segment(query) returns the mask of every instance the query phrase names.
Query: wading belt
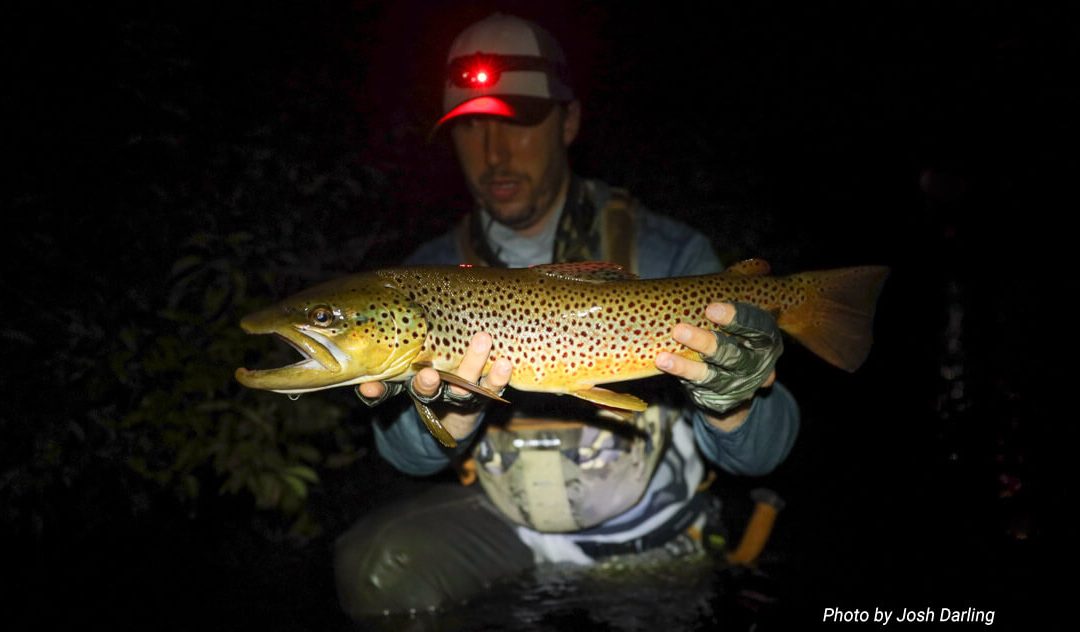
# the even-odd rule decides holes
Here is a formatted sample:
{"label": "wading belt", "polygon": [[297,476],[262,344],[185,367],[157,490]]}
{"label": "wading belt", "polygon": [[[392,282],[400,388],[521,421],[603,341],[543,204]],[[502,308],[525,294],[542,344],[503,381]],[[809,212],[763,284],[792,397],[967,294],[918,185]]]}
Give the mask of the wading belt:
{"label": "wading belt", "polygon": [[695,493],[689,501],[661,526],[637,538],[621,542],[574,541],[576,545],[587,555],[594,559],[615,555],[632,554],[662,546],[679,535],[690,530],[693,524],[706,508],[707,494]]}

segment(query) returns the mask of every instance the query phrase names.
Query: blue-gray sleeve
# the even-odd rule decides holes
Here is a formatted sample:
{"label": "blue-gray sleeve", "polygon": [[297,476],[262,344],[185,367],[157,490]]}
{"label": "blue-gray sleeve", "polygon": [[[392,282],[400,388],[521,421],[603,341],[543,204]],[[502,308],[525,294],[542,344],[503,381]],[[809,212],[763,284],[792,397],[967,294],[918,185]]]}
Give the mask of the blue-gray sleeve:
{"label": "blue-gray sleeve", "polygon": [[648,279],[700,275],[721,272],[722,265],[708,240],[704,235],[673,219],[655,214],[640,206],[637,210],[637,229],[638,273],[641,278]]}
{"label": "blue-gray sleeve", "polygon": [[409,406],[403,413],[386,425],[376,422],[374,426],[376,448],[379,454],[396,468],[405,473],[416,476],[425,476],[437,473],[443,469],[470,444],[475,433],[459,441],[457,448],[445,448],[430,433],[420,420],[413,407]]}
{"label": "blue-gray sleeve", "polygon": [[711,425],[700,410],[695,410],[692,417],[694,433],[699,447],[708,460],[731,474],[751,476],[761,476],[769,473],[785,459],[793,446],[800,427],[800,413],[794,398],[788,390],[779,383],[774,383],[770,389],[759,390],[752,401],[750,412],[744,423],[731,432],[726,432]]}

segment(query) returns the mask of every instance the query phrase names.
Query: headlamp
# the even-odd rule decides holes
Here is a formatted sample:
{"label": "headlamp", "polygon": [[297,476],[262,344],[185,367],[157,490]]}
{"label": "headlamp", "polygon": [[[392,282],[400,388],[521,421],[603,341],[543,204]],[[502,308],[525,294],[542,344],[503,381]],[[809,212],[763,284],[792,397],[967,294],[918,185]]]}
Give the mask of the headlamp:
{"label": "headlamp", "polygon": [[483,61],[478,61],[471,63],[464,63],[450,69],[450,81],[459,88],[474,89],[490,88],[497,84],[501,76],[501,69],[489,62]]}
{"label": "headlamp", "polygon": [[558,71],[549,60],[540,57],[517,55],[503,55],[476,53],[477,54],[454,58],[449,64],[448,75],[449,82],[458,88],[482,90],[490,89],[497,85],[504,72],[523,71],[537,71],[552,74]]}

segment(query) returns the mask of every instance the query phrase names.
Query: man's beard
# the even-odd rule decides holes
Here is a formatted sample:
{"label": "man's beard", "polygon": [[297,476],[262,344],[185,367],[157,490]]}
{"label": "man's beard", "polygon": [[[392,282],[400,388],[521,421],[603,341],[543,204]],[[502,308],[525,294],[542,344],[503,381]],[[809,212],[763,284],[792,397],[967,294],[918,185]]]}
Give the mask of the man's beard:
{"label": "man's beard", "polygon": [[[514,230],[521,230],[531,227],[541,219],[545,211],[536,199],[526,200],[527,205],[521,208],[507,210],[495,200],[487,200],[482,196],[477,196],[486,211],[494,220],[507,227]],[[513,180],[524,190],[531,190],[531,180],[526,176],[514,173],[492,173],[481,176],[479,184],[482,192],[487,192],[488,187],[493,183],[502,180]]]}
{"label": "man's beard", "polygon": [[498,211],[493,211],[490,207],[485,209],[494,220],[507,227],[514,230],[524,230],[536,224],[543,217],[544,213],[535,203],[514,214],[510,215],[505,214]]}

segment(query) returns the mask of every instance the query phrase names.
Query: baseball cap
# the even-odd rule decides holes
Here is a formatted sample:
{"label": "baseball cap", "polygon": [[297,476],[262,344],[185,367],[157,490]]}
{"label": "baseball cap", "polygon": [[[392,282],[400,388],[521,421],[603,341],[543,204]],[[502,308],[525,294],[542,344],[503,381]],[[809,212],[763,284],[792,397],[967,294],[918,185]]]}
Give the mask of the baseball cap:
{"label": "baseball cap", "polygon": [[445,123],[461,116],[476,115],[498,116],[529,125],[543,121],[555,102],[568,102],[575,98],[567,80],[565,55],[557,42],[545,29],[530,21],[510,15],[496,13],[464,29],[454,41],[448,54],[442,116],[434,127],[436,131]]}

